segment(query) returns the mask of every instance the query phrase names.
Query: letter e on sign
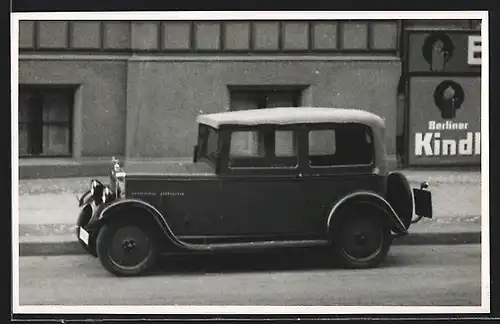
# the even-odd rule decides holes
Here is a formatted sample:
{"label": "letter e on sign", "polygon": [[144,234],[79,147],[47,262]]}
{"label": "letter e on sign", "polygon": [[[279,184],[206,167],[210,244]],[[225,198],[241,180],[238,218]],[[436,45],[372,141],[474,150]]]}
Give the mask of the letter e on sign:
{"label": "letter e on sign", "polygon": [[481,36],[479,35],[472,35],[468,36],[468,61],[467,61],[469,65],[481,65]]}

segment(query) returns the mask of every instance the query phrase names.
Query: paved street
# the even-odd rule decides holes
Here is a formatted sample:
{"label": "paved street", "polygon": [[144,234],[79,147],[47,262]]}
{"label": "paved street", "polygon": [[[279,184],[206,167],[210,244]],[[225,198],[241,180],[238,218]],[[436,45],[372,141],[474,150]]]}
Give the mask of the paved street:
{"label": "paved street", "polygon": [[[406,305],[439,306],[469,306],[480,305],[481,262],[480,245],[456,245],[452,246],[394,246],[385,265],[377,269],[357,271],[329,268],[325,264],[325,255],[319,252],[302,251],[291,254],[261,255],[250,255],[165,259],[157,273],[146,277],[136,278],[116,278],[102,269],[98,260],[88,256],[24,257],[20,259],[20,305],[194,305],[331,305],[402,306]],[[313,264],[307,267],[302,264]]]}

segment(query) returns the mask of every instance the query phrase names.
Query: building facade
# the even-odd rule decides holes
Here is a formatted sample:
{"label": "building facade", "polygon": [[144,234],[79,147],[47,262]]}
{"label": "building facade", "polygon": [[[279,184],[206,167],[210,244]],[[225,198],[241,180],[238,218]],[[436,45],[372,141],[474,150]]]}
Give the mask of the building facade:
{"label": "building facade", "polygon": [[198,114],[243,109],[284,106],[322,106],[359,108],[373,112],[386,119],[387,151],[393,157],[408,149],[406,145],[396,143],[405,131],[400,97],[407,90],[402,84],[405,56],[405,31],[413,29],[449,29],[472,30],[477,29],[476,21],[460,20],[448,21],[350,20],[346,21],[21,21],[19,39],[19,150],[21,165],[37,166],[53,159],[75,161],[123,156],[129,158],[162,158],[191,156],[197,133],[195,119]]}

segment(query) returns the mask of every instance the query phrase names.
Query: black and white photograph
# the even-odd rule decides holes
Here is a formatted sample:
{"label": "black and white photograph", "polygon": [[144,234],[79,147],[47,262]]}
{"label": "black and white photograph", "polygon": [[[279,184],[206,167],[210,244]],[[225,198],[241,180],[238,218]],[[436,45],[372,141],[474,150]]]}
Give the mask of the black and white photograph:
{"label": "black and white photograph", "polygon": [[20,314],[387,314],[477,314],[490,312],[488,12],[484,11],[321,11],[309,12],[180,11],[174,12],[65,12],[15,13],[11,15],[12,212],[13,312]]}

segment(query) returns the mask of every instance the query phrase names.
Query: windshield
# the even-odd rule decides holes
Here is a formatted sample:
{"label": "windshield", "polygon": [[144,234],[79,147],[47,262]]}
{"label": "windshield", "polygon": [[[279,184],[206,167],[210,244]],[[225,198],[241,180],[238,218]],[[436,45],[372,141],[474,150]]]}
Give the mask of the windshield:
{"label": "windshield", "polygon": [[217,149],[218,151],[218,136],[217,131],[213,128],[206,125],[199,125],[199,139],[198,146],[199,150],[198,155],[199,159],[206,159],[211,162],[215,164]]}

